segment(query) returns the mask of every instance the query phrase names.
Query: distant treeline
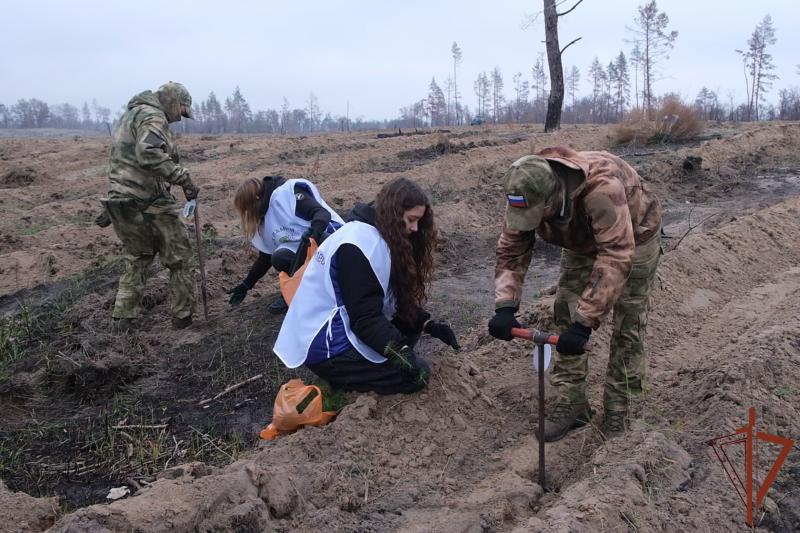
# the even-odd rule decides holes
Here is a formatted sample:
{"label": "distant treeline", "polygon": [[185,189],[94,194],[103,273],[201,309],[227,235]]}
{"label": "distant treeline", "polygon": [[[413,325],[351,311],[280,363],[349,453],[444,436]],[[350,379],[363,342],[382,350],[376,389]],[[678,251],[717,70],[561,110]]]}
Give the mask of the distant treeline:
{"label": "distant treeline", "polygon": [[[514,97],[508,102],[502,92],[503,82],[499,70],[495,69],[491,76],[481,75],[475,85],[479,103],[474,110],[459,102],[456,110],[455,99],[446,98],[434,79],[430,84],[428,97],[401,109],[399,118],[380,120],[367,120],[322,112],[315,94],[310,95],[303,108],[293,108],[285,97],[280,108],[253,112],[238,87],[231,96],[220,102],[214,92],[193,104],[194,120],[184,120],[174,126],[177,130],[186,133],[259,133],[292,134],[397,128],[434,127],[475,123],[543,123],[549,94],[545,91],[546,78],[542,77],[532,86],[515,75]],[[85,103],[79,108],[68,103],[52,105],[31,97],[10,105],[0,104],[0,128],[55,128],[109,131],[125,109],[121,108],[112,119],[112,111],[94,101]],[[629,89],[612,68],[612,76],[602,75],[598,63],[592,70],[593,91],[591,95],[577,97],[575,92],[580,74],[574,66],[566,78],[566,96],[563,117],[563,123],[613,123],[623,121],[630,111],[639,109],[639,103],[630,106]],[[703,120],[744,121],[750,116],[747,103],[737,104],[731,99],[723,103],[715,92],[703,87],[692,104],[699,118]],[[777,104],[766,104],[760,118],[768,120],[800,120],[800,88],[780,90]]]}
{"label": "distant treeline", "polygon": [[[234,93],[222,103],[212,91],[205,100],[195,100],[193,107],[194,120],[184,120],[174,126],[176,130],[187,133],[265,133],[290,134],[391,128],[396,126],[397,120],[377,120],[367,121],[360,117],[351,120],[348,116],[332,115],[321,110],[315,95],[311,93],[303,108],[292,108],[285,97],[279,110],[253,111],[237,86]],[[68,103],[52,105],[35,98],[19,100],[16,104],[8,105],[0,104],[0,128],[58,128],[109,131],[125,110],[124,106],[112,117],[111,109],[99,105],[95,100],[79,108]]]}
{"label": "distant treeline", "polygon": [[[521,72],[513,76],[513,96],[509,99],[505,97],[503,76],[497,67],[490,73],[480,73],[473,85],[477,103],[474,109],[462,104],[455,96],[457,92],[451,78],[447,77],[443,91],[434,77],[429,84],[427,97],[400,109],[400,119],[391,122],[402,127],[444,126],[475,123],[544,123],[549,95],[549,83],[544,60],[540,57],[532,69],[532,81],[526,80]],[[644,100],[641,96],[641,88],[632,87],[626,57],[621,53],[604,68],[596,57],[589,70],[589,81],[592,89],[591,94],[582,96],[577,93],[582,73],[574,66],[566,72],[562,123],[617,123],[626,119],[632,111],[641,111],[644,107]],[[692,101],[687,102],[679,95],[668,93],[661,96],[652,96],[652,108],[658,108],[665,99],[678,100],[693,107],[698,119],[720,121],[746,121],[754,119],[752,102],[738,103],[730,94],[724,102],[714,90],[703,87]],[[779,91],[777,104],[763,101],[758,120],[800,120],[800,88],[793,87]]]}

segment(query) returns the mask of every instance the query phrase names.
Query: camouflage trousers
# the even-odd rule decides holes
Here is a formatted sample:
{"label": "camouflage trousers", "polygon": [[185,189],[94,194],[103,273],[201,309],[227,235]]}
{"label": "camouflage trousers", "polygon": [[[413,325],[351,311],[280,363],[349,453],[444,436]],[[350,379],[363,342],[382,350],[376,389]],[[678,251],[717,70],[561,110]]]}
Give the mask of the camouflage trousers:
{"label": "camouflage trousers", "polygon": [[157,253],[161,262],[169,271],[169,298],[172,318],[184,318],[192,316],[195,310],[195,297],[193,273],[191,266],[192,252],[185,226],[180,220],[176,212],[145,213],[124,202],[110,202],[106,205],[116,233],[126,248],[126,268],[119,281],[112,317],[117,318],[136,318],[141,314],[142,308],[141,302],[150,267]]}
{"label": "camouflage trousers", "polygon": [[[625,411],[630,398],[643,395],[646,389],[646,365],[645,337],[650,296],[661,251],[660,236],[656,235],[653,239],[637,247],[634,254],[632,269],[622,293],[613,308],[613,330],[605,382],[603,401],[605,410]],[[572,322],[577,302],[587,284],[596,256],[579,254],[563,249],[561,261],[561,272],[554,307],[555,324],[559,332],[566,330]],[[557,390],[559,403],[583,403],[587,401],[585,386],[589,355],[565,355],[555,352],[550,382]]]}

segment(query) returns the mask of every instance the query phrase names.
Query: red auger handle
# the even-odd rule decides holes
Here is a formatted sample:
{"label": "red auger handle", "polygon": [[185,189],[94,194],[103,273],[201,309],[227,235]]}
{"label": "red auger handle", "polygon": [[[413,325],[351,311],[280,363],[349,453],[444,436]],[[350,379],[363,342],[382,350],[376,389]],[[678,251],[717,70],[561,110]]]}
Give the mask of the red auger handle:
{"label": "red auger handle", "polygon": [[520,328],[512,328],[511,332],[513,337],[529,340],[539,344],[546,344],[555,345],[558,343],[559,337],[551,333],[535,330],[531,330]]}

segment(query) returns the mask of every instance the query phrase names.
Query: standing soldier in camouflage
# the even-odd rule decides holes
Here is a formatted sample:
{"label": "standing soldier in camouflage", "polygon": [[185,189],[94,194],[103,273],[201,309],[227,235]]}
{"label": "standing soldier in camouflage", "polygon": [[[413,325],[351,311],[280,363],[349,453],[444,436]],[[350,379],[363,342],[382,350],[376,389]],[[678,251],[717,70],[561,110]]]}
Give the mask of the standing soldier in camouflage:
{"label": "standing soldier in camouflage", "polygon": [[149,268],[156,254],[160,256],[160,262],[169,269],[169,296],[173,327],[184,328],[191,324],[195,306],[193,275],[190,265],[192,253],[185,226],[180,220],[176,201],[170,192],[170,185],[180,186],[187,200],[196,199],[199,188],[192,183],[188,170],[180,165],[174,135],[168,127],[169,123],[180,121],[182,117],[191,118],[191,97],[185,86],[171,81],[154,92],[145,90],[130,100],[114,134],[109,159],[109,184],[108,199],[101,200],[117,234],[129,255],[126,269],[120,279],[112,315],[115,329],[122,331],[130,328],[141,313],[141,301]]}
{"label": "standing soldier in camouflage", "polygon": [[561,270],[554,307],[555,324],[560,334],[549,382],[557,389],[557,405],[546,417],[544,435],[546,441],[558,440],[574,428],[584,425],[592,416],[585,389],[588,360],[584,347],[592,332],[613,309],[613,332],[603,398],[605,415],[603,429],[606,436],[618,435],[626,429],[629,399],[643,394],[646,386],[646,358],[644,342],[650,294],[660,254],[661,207],[657,199],[633,168],[619,158],[606,152],[580,152],[557,146],[517,160],[502,178],[507,201],[505,223],[496,248],[496,313],[489,323],[489,334],[504,340],[512,340],[511,329],[520,326],[515,317],[521,299],[524,277],[530,265],[535,233],[548,242],[562,247]]}

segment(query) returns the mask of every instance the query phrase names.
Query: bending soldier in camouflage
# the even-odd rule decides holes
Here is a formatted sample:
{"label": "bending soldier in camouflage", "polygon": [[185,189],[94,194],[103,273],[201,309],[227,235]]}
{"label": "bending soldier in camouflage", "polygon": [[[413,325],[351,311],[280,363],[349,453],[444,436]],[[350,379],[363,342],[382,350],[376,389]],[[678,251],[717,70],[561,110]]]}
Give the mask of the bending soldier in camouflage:
{"label": "bending soldier in camouflage", "polygon": [[195,306],[193,275],[190,265],[191,249],[184,224],[180,220],[176,201],[170,192],[170,185],[181,186],[187,201],[196,198],[199,190],[192,182],[188,171],[180,165],[174,136],[167,124],[180,121],[182,116],[191,118],[191,96],[183,85],[169,81],[155,92],[145,91],[135,96],[130,100],[114,134],[109,159],[109,183],[108,198],[101,200],[116,231],[128,254],[126,269],[120,279],[112,315],[116,329],[127,330],[141,313],[141,301],[149,268],[156,254],[160,256],[160,262],[170,270],[169,295],[173,327],[182,328],[191,324]]}
{"label": "bending soldier in camouflage", "polygon": [[489,333],[500,339],[511,340],[511,328],[520,326],[514,315],[519,306],[524,278],[530,264],[535,233],[546,241],[562,247],[561,270],[554,308],[555,323],[560,335],[550,379],[558,394],[557,404],[545,420],[545,441],[559,440],[573,428],[585,424],[593,414],[587,400],[585,388],[588,360],[584,347],[592,332],[613,309],[613,333],[604,391],[604,432],[608,437],[623,432],[626,426],[629,399],[642,394],[646,385],[645,335],[649,298],[660,254],[661,207],[658,201],[633,168],[616,156],[605,152],[579,152],[558,146],[517,160],[503,177],[503,184],[508,202],[503,230],[496,248],[496,313],[489,323]]}

